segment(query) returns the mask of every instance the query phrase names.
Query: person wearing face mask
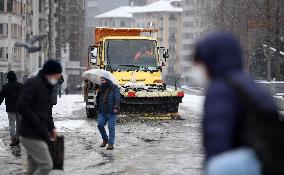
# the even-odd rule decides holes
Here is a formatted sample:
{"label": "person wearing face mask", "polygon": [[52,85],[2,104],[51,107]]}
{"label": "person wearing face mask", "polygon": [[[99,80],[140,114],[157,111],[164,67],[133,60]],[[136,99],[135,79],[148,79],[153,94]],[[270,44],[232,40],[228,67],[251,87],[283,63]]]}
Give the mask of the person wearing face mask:
{"label": "person wearing face mask", "polygon": [[277,113],[277,109],[272,97],[261,88],[255,84],[252,78],[244,71],[243,64],[243,53],[239,41],[229,32],[217,32],[207,36],[196,43],[194,62],[195,68],[195,74],[198,78],[201,84],[206,85],[206,98],[204,107],[203,128],[203,139],[205,155],[206,174],[211,175],[261,175],[261,164],[258,157],[253,149],[247,146],[242,137],[244,131],[245,119],[248,115],[248,109],[254,106],[247,106],[245,101],[242,99],[237,91],[228,81],[228,79],[235,82],[239,86],[257,102],[260,107],[266,111],[275,112]]}
{"label": "person wearing face mask", "polygon": [[[102,77],[101,80],[101,85],[100,85],[98,93],[96,97],[96,104],[98,104],[98,128],[102,137],[103,141],[100,147],[105,147],[108,143],[107,150],[113,150],[114,148],[115,132],[116,118],[118,113],[120,109],[120,104],[121,96],[118,87],[115,85],[109,80]],[[105,126],[108,122],[109,136],[107,134],[105,130]]]}
{"label": "person wearing face mask", "polygon": [[53,168],[53,164],[52,159],[49,152],[48,146],[48,142],[52,139],[56,139],[57,135],[52,116],[52,90],[59,80],[61,76],[62,68],[59,62],[50,59],[45,62],[42,68],[37,75],[33,77],[28,79],[24,86],[17,103],[17,108],[22,117],[22,121],[20,127],[19,133],[20,137],[20,141],[25,148],[27,152],[27,162],[28,160],[27,174],[39,175],[47,175]]}

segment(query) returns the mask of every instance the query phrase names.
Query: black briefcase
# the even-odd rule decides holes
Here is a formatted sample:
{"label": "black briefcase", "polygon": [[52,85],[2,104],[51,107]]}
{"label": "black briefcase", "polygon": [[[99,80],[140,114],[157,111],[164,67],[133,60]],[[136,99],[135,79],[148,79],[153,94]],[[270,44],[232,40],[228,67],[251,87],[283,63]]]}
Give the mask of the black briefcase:
{"label": "black briefcase", "polygon": [[63,170],[64,162],[64,136],[57,136],[57,139],[55,141],[51,141],[49,144],[49,149],[53,162],[53,169],[62,170]]}

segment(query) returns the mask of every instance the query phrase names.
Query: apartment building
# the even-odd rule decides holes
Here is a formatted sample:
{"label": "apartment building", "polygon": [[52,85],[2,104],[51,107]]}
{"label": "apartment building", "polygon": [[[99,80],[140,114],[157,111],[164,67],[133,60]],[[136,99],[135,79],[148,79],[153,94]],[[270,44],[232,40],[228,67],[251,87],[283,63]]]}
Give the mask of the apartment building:
{"label": "apartment building", "polygon": [[121,6],[106,12],[99,15],[95,16],[97,26],[106,27],[133,27],[134,25],[134,21],[132,13],[138,7],[132,6]]}
{"label": "apartment building", "polygon": [[[49,7],[48,0],[26,0],[27,4],[26,19],[26,27],[25,33],[27,41],[31,36],[42,34],[48,34],[49,31],[48,20]],[[44,62],[48,57],[48,40],[46,37],[46,39],[35,44],[42,46],[42,50],[38,52],[30,54],[26,54],[25,68],[26,76],[33,72],[42,66]]]}
{"label": "apartment building", "polygon": [[191,69],[195,42],[203,35],[206,30],[207,30],[208,26],[204,19],[202,12],[206,10],[206,5],[204,0],[183,0],[182,25],[182,38],[181,43],[182,41],[181,56],[181,70],[185,84],[188,85],[191,83],[190,74]]}
{"label": "apartment building", "polygon": [[87,52],[86,35],[86,23],[85,9],[86,7],[85,0],[80,0],[76,1],[72,0],[58,0],[55,10],[55,15],[56,19],[55,23],[56,35],[55,43],[56,49],[56,58],[60,60],[63,65],[64,71],[63,69],[65,82],[66,88],[67,86],[71,93],[76,92],[76,88],[81,85],[81,76],[83,71],[85,71],[85,64]]}
{"label": "apartment building", "polygon": [[[19,80],[24,74],[24,63],[26,56],[24,48],[17,48],[13,47],[15,42],[24,42],[26,38],[26,32],[25,34],[26,28],[26,1],[22,0],[23,1],[9,0],[0,0],[0,72],[3,73],[12,70],[17,73]],[[5,80],[4,75],[1,74],[1,80]]]}
{"label": "apartment building", "polygon": [[132,11],[135,27],[148,28],[149,24],[154,28],[159,28],[159,45],[169,49],[169,59],[167,59],[166,65],[163,69],[163,75],[167,83],[167,84],[174,85],[176,79],[181,76],[181,72],[180,68],[181,66],[180,62],[181,54],[180,56],[181,50],[181,39],[182,27],[181,29],[182,17],[181,19],[182,12],[181,1],[177,0],[169,0],[166,1],[162,0],[156,1],[147,5],[140,7],[133,12]]}

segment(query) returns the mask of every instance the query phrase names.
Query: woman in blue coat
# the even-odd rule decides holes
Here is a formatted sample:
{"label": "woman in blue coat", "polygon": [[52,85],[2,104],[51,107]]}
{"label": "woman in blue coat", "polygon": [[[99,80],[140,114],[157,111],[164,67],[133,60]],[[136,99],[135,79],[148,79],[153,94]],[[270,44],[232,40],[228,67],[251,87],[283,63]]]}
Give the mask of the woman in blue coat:
{"label": "woman in blue coat", "polygon": [[221,175],[225,174],[244,175],[257,175],[261,174],[261,165],[254,151],[239,142],[239,137],[244,125],[244,118],[247,110],[244,102],[233,87],[229,85],[225,78],[228,78],[239,84],[254,100],[258,102],[261,107],[267,111],[277,111],[273,98],[261,88],[255,84],[253,80],[243,69],[243,55],[241,47],[238,40],[229,32],[216,32],[200,40],[196,45],[194,62],[199,81],[203,79],[207,82],[207,90],[204,110],[203,127],[203,134],[205,152],[206,156],[205,158],[209,175]]}
{"label": "woman in blue coat", "polygon": [[[96,104],[98,104],[98,128],[102,137],[103,141],[100,147],[105,147],[108,143],[107,150],[114,150],[115,132],[116,121],[117,115],[120,109],[121,95],[118,87],[109,80],[102,77],[101,80],[101,85],[98,92],[96,99]],[[109,136],[107,134],[105,128],[105,126],[108,122]]]}

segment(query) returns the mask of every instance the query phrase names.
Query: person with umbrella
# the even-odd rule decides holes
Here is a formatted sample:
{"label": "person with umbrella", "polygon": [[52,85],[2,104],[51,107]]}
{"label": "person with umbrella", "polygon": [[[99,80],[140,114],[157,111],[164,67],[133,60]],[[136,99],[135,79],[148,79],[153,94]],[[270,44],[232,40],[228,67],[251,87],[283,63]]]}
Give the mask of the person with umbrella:
{"label": "person with umbrella", "polygon": [[[118,83],[116,79],[113,74],[105,70],[101,69],[90,69],[92,70],[85,71],[82,76],[85,79],[97,85],[99,85],[99,89],[97,93],[96,99],[96,103],[98,115],[98,126],[97,126],[100,132],[103,141],[100,147],[106,147],[108,144],[107,150],[113,150],[114,148],[115,132],[115,128],[117,115],[120,109],[121,97],[121,95],[118,87]],[[105,130],[105,126],[108,122],[109,135],[108,136]]]}
{"label": "person with umbrella", "polygon": [[[115,134],[115,128],[117,115],[120,109],[120,105],[121,97],[120,92],[118,86],[114,84],[111,80],[110,80],[106,78],[102,77],[100,78],[101,84],[98,93],[96,97],[96,102],[98,106],[98,126],[97,126],[100,132],[103,141],[100,147],[105,147],[108,143],[107,150],[113,150],[114,148]],[[105,128],[106,123],[108,123],[109,135],[109,137],[107,134]]]}

